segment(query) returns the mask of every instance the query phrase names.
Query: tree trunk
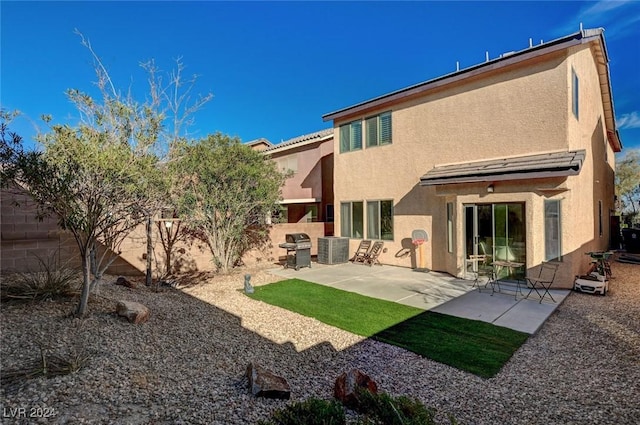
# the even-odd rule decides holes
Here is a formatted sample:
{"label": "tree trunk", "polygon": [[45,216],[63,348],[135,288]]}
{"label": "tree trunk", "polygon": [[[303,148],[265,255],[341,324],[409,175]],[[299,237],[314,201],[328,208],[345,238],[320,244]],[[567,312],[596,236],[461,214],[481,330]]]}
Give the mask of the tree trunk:
{"label": "tree trunk", "polygon": [[166,251],[166,274],[168,278],[172,274],[171,259],[172,243],[168,241],[168,248]]}
{"label": "tree trunk", "polygon": [[86,249],[83,253],[82,258],[83,284],[82,291],[79,304],[76,311],[76,316],[81,317],[86,316],[88,307],[88,303],[91,286],[90,269],[91,271],[91,261],[90,250]]}
{"label": "tree trunk", "polygon": [[147,234],[147,243],[146,266],[146,280],[145,282],[146,286],[151,286],[152,282],[152,256],[153,252],[152,235],[152,219],[151,215],[148,215],[147,220],[146,232]]}

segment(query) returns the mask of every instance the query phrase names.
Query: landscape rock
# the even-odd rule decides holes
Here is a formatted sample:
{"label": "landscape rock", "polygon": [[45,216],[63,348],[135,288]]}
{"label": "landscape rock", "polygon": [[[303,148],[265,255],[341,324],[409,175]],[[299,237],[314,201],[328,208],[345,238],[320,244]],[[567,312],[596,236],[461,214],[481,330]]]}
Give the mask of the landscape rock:
{"label": "landscape rock", "polygon": [[353,369],[348,372],[343,373],[336,379],[334,389],[334,397],[346,405],[353,404],[356,400],[356,393],[358,389],[364,389],[374,394],[378,393],[377,383],[368,376],[368,375],[357,369]]}
{"label": "landscape rock", "polygon": [[279,399],[290,399],[290,387],[286,379],[277,375],[251,361],[247,368],[247,375],[249,383],[249,388],[252,394],[257,397],[261,397]]}
{"label": "landscape rock", "polygon": [[136,302],[126,301],[118,301],[116,309],[117,315],[125,317],[132,323],[137,324],[146,322],[150,316],[150,312],[148,308],[142,304]]}

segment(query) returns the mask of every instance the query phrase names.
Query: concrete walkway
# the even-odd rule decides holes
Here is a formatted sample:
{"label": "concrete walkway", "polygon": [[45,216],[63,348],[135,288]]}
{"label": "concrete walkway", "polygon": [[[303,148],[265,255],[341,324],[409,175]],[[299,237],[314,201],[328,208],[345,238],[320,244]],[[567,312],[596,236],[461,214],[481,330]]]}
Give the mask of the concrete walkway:
{"label": "concrete walkway", "polygon": [[279,268],[270,270],[271,273],[284,278],[296,278],[375,298],[382,299],[440,313],[486,322],[532,334],[536,332],[545,321],[571,292],[567,290],[554,290],[550,291],[557,303],[553,303],[547,296],[541,304],[535,292],[527,299],[520,295],[516,298],[514,289],[502,284],[502,292],[493,293],[490,288],[480,291],[473,287],[473,281],[456,278],[445,273],[416,271],[408,268],[389,266],[369,266],[349,263],[333,265],[312,263],[312,267],[298,270]]}

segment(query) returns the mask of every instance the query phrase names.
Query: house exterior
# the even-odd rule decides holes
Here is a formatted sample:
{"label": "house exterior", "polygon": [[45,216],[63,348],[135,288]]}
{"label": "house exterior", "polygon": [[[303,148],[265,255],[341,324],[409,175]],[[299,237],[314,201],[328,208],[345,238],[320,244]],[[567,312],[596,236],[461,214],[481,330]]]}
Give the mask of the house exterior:
{"label": "house exterior", "polygon": [[[488,254],[495,260],[521,261],[530,272],[546,260],[561,263],[555,286],[571,288],[573,276],[585,273],[589,262],[588,251],[608,249],[610,236],[609,220],[614,211],[614,154],[622,149],[615,123],[606,46],[602,29],[581,30],[575,34],[510,53],[484,63],[368,100],[324,115],[324,120],[334,122],[334,191],[336,236],[350,237],[352,253],[362,239],[383,239],[387,252],[379,257],[382,263],[416,268],[418,254],[428,268],[463,277],[470,269],[469,255]],[[412,243],[412,231],[425,230],[429,237],[418,251]]]}
{"label": "house exterior", "polygon": [[[333,130],[332,128],[296,137],[266,148],[262,152],[278,164],[279,169],[290,173],[282,189],[281,214],[271,231],[271,237],[272,245],[277,248],[278,243],[284,242],[286,233],[307,233],[312,241],[312,256],[317,254],[317,238],[333,234]],[[281,250],[280,254],[284,255],[285,251]]]}

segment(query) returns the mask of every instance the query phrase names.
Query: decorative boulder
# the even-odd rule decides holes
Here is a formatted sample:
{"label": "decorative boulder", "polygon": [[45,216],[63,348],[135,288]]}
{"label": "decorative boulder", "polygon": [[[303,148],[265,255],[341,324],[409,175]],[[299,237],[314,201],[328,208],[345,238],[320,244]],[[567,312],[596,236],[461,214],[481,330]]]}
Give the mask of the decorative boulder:
{"label": "decorative boulder", "polygon": [[363,389],[375,394],[378,392],[377,383],[370,378],[369,376],[357,369],[353,369],[348,372],[343,373],[336,379],[334,389],[334,397],[346,405],[352,405],[357,401],[357,397],[356,393],[358,389]]}
{"label": "decorative boulder", "polygon": [[140,303],[128,301],[117,301],[116,313],[120,316],[126,317],[131,323],[137,324],[146,322],[149,318],[150,312],[148,308]]}
{"label": "decorative boulder", "polygon": [[247,374],[250,392],[257,397],[261,397],[279,399],[290,399],[290,387],[287,381],[282,377],[276,375],[270,371],[252,362],[247,366]]}

